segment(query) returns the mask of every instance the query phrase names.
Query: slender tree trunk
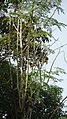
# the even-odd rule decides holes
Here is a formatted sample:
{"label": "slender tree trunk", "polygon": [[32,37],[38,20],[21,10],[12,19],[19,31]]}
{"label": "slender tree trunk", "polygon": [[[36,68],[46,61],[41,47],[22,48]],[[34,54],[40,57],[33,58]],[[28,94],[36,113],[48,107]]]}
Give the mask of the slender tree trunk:
{"label": "slender tree trunk", "polygon": [[11,50],[10,46],[11,38],[10,39],[11,35],[11,16],[9,14],[9,32],[8,39],[8,43],[9,55],[9,60],[10,72],[10,77],[11,89],[13,89],[13,86],[12,77],[11,64]]}
{"label": "slender tree trunk", "polygon": [[[23,48],[23,43],[22,30],[22,21],[23,15],[21,19],[21,14],[20,16],[20,68],[21,76],[20,74],[21,78],[21,80],[20,84],[21,82],[20,87],[20,94],[19,99],[20,97],[20,104],[22,105],[20,105],[22,116],[21,114],[21,119],[25,119],[25,115],[24,111],[26,98],[27,88],[28,83],[29,71],[29,46],[28,44],[27,55],[27,69],[26,82],[24,82],[23,77],[23,50],[22,52]],[[23,0],[22,1],[22,15],[23,13]],[[23,91],[24,89],[23,85],[24,86],[25,83],[25,92]],[[20,10],[21,12],[21,8],[20,6]],[[28,36],[29,36],[29,35],[28,34]],[[28,39],[29,39],[29,38],[28,37]],[[28,40],[28,42],[29,42],[29,41]]]}
{"label": "slender tree trunk", "polygon": [[28,42],[27,55],[27,69],[26,80],[25,93],[27,92],[27,88],[29,76],[29,50],[30,38],[30,33],[28,33]]}
{"label": "slender tree trunk", "polygon": [[20,104],[20,108],[22,111],[22,96],[23,94],[22,95],[23,83],[23,70],[22,69],[23,65],[23,61],[22,48],[22,18],[20,18],[20,88],[19,92]]}
{"label": "slender tree trunk", "polygon": [[17,62],[16,71],[17,75],[16,73],[17,77],[17,88],[19,92],[19,85],[18,72],[18,48],[19,36],[19,18],[18,18],[17,31]]}
{"label": "slender tree trunk", "polygon": [[32,111],[32,109],[29,105],[28,107],[26,115],[27,113],[26,118],[27,119],[31,119]]}
{"label": "slender tree trunk", "polygon": [[25,99],[25,94],[23,92],[23,87],[24,83],[23,76],[23,68],[22,70],[23,66],[23,56],[22,52],[23,54],[22,50],[23,46],[22,45],[22,18],[20,18],[20,73],[21,71],[20,77],[21,75],[20,80],[21,80],[20,83],[19,98],[20,100],[20,107],[22,115],[21,113],[21,119],[24,119],[24,113]]}
{"label": "slender tree trunk", "polygon": [[[17,24],[17,66],[16,66],[16,73],[17,73],[17,90],[18,90],[18,96],[19,96],[19,106],[21,110],[21,93],[20,93],[20,87],[19,87],[20,85],[19,85],[19,77],[18,77],[18,71],[19,69],[18,69],[18,43],[20,38],[21,38],[21,40],[20,40],[21,43],[20,44],[22,43],[22,33],[21,33],[22,32],[22,28],[21,28],[21,32],[20,31],[21,35],[19,36],[20,20],[18,16],[18,24]],[[22,50],[22,45],[20,45],[20,52]],[[22,57],[22,54],[20,54],[20,59],[22,60],[21,56]],[[22,64],[20,64],[20,67],[23,67],[21,66]],[[21,74],[21,78],[22,78],[22,74]],[[21,27],[22,27],[22,26]],[[22,62],[22,61],[21,61]]]}
{"label": "slender tree trunk", "polygon": [[[24,113],[25,99],[25,94],[23,92],[24,81],[23,78],[23,44],[22,31],[22,18],[24,17],[21,17],[21,4],[20,7],[20,82],[19,95],[19,104],[21,111],[21,119],[24,119]],[[23,0],[22,1],[22,14],[23,12]]]}
{"label": "slender tree trunk", "polygon": [[[11,86],[11,95],[12,95],[13,92],[12,91],[13,90],[13,82],[12,82],[12,71],[11,70],[13,70],[11,69],[11,46],[10,46],[10,43],[11,43],[11,17],[9,13],[9,34],[8,33],[9,67],[10,67],[10,72],[9,71],[10,79],[9,80],[10,80],[10,86]],[[12,115],[12,117],[14,119],[14,116],[13,116],[13,109],[12,109],[13,107],[11,107],[11,115]],[[13,99],[11,98],[11,104],[13,102]],[[11,96],[12,97],[12,96]]]}
{"label": "slender tree trunk", "polygon": [[20,65],[21,77],[21,86],[22,88],[23,77],[22,79],[23,75],[23,69],[22,71],[23,63],[23,59],[22,55],[23,57],[22,52],[22,19],[20,19]]}
{"label": "slender tree trunk", "polygon": [[10,77],[11,91],[11,105],[12,103],[11,108],[11,114],[13,119],[17,119],[17,112],[16,108],[15,97],[14,93],[13,86],[12,74],[11,61],[11,45],[10,47],[11,39],[11,16],[9,14],[9,30],[8,41],[9,55],[9,59],[10,73]]}

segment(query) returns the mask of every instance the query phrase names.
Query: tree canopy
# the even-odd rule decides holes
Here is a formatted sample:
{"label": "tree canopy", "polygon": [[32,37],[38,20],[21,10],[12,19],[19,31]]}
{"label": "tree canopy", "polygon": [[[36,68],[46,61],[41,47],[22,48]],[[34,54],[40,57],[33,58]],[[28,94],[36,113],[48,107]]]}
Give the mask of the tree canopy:
{"label": "tree canopy", "polygon": [[63,104],[61,104],[59,109],[58,109],[54,115],[52,115],[56,107],[60,104],[62,97],[62,88],[56,86],[48,85],[49,78],[55,81],[58,81],[58,78],[54,75],[58,76],[60,72],[65,73],[61,68],[56,68],[56,71],[53,72],[51,67],[50,71],[46,71],[48,70],[42,66],[47,65],[49,59],[48,57],[50,53],[54,53],[54,52],[48,44],[53,40],[55,42],[56,39],[53,36],[53,27],[58,27],[60,31],[61,30],[61,26],[65,27],[65,25],[54,18],[54,15],[57,10],[58,14],[60,11],[63,12],[63,10],[61,7],[61,0],[1,0],[0,3],[0,54],[0,93],[0,105],[1,103],[0,112],[0,118],[3,118],[3,115],[7,114],[6,118],[9,119],[41,119],[39,118],[44,119],[44,118],[49,119],[56,119],[61,115]]}

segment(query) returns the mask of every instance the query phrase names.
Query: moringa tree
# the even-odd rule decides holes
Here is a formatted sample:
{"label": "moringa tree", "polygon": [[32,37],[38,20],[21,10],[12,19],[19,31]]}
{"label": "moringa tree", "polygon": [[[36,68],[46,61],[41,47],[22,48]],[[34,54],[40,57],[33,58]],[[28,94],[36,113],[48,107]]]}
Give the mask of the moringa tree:
{"label": "moringa tree", "polygon": [[[32,104],[32,98],[34,95],[34,102],[37,102],[36,97],[38,97],[40,87],[44,87],[43,86],[45,82],[44,78],[45,76],[45,79],[49,79],[49,74],[47,75],[45,71],[44,75],[45,74],[44,76],[42,72],[42,67],[48,60],[48,51],[47,42],[48,44],[51,40],[55,40],[52,33],[52,27],[55,26],[57,26],[61,31],[61,26],[65,26],[64,24],[57,21],[57,19],[54,19],[54,15],[56,11],[59,12],[59,11],[63,12],[62,8],[61,7],[61,0],[37,0],[39,1],[35,0],[5,0],[0,2],[2,6],[1,10],[3,15],[3,11],[4,12],[3,18],[1,14],[2,25],[1,23],[1,28],[2,28],[0,32],[2,36],[1,40],[0,41],[1,44],[0,49],[0,56],[1,56],[0,60],[1,64],[4,60],[8,60],[9,59],[10,70],[10,74],[11,88],[13,93],[14,89],[12,74],[12,70],[11,66],[13,61],[16,61],[15,66],[16,64],[16,89],[18,92],[19,102],[18,100],[19,104],[20,111],[22,116],[21,117],[22,119],[29,118],[29,114],[31,113],[31,109],[29,104],[26,110],[25,106],[27,101],[30,97],[30,101]],[[4,11],[5,10],[6,8],[6,11]],[[32,85],[35,84],[34,86]],[[27,111],[28,113],[25,112]],[[5,28],[4,26],[5,24]],[[34,94],[35,92],[35,96]]]}

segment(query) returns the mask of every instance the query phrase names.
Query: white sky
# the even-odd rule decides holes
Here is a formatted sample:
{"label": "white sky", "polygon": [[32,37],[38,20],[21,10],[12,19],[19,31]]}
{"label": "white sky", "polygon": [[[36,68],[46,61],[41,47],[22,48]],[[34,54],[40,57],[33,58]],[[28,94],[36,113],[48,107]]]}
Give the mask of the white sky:
{"label": "white sky", "polygon": [[[58,40],[53,46],[53,48],[56,48],[66,43],[67,43],[67,27],[65,28],[62,27],[62,32],[57,29],[54,31],[54,35],[56,39],[59,38],[59,42]],[[56,19],[66,24],[67,24],[67,0],[62,0],[62,7],[64,10],[64,12],[65,14],[60,13],[60,15],[57,14],[55,15]],[[67,64],[64,60],[63,53],[61,53],[58,57],[54,65],[54,66],[58,67],[57,66],[62,68],[65,69],[66,73],[67,71]],[[63,99],[66,95],[67,97],[67,74],[65,75],[62,74],[61,77],[62,79],[63,77],[63,81],[58,83],[59,86],[63,88]],[[67,61],[67,45],[63,47],[62,50],[63,51],[65,52],[65,57]],[[53,58],[53,54],[51,58],[50,56],[51,59],[49,59],[49,64],[51,64],[51,61],[54,59],[55,55],[55,53]],[[67,105],[67,100],[65,104]],[[67,108],[66,109],[67,111]]]}
{"label": "white sky", "polygon": [[[62,32],[59,32],[61,31],[56,32],[56,34],[59,38],[59,44],[58,42],[59,46],[64,44],[67,43],[67,26],[66,28],[62,28]],[[66,25],[67,23],[67,0],[62,0],[62,7],[64,10],[65,14],[60,14],[62,15],[57,16],[59,20],[65,23]],[[67,71],[67,64],[64,60],[63,56],[63,52],[59,57],[57,61],[57,65],[60,66],[65,69],[66,73]],[[63,97],[67,96],[67,74],[62,76],[63,78],[63,82],[61,83],[58,84],[61,85],[64,89],[63,93]],[[67,47],[66,45],[63,49],[65,53],[65,57],[67,61]],[[66,103],[67,105],[67,102]]]}

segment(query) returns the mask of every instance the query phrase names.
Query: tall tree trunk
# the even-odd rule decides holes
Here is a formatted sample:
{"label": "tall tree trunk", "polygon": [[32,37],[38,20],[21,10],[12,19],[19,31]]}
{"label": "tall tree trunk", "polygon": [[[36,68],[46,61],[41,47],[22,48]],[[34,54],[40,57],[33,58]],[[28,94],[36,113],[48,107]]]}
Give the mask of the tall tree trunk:
{"label": "tall tree trunk", "polygon": [[[20,18],[19,25],[20,29],[19,30],[20,34],[19,32],[20,42],[20,80],[19,93],[19,104],[21,111],[21,119],[24,119],[24,112],[25,100],[25,96],[23,92],[24,81],[23,78],[23,43],[22,30],[22,21],[23,15],[21,18],[21,2],[20,4]],[[22,15],[23,13],[23,0],[22,1]],[[18,86],[18,85],[17,84],[17,86]]]}
{"label": "tall tree trunk", "polygon": [[[12,95],[13,92],[12,91],[13,90],[13,82],[12,82],[12,71],[11,70],[13,70],[11,69],[11,46],[10,46],[10,43],[11,43],[11,15],[9,14],[9,34],[8,33],[9,67],[10,67],[10,72],[9,71],[10,79],[9,80],[10,80],[10,86],[11,86],[11,95]],[[11,115],[12,115],[12,117],[14,119],[14,116],[13,116],[13,108],[12,105],[11,105]],[[13,102],[13,99],[11,98],[11,104]],[[11,96],[12,97],[12,96]]]}
{"label": "tall tree trunk", "polygon": [[11,64],[11,50],[10,46],[11,38],[10,39],[11,35],[11,17],[9,13],[9,32],[8,39],[8,43],[9,55],[9,60],[10,72],[10,77],[11,89],[13,89],[13,86],[12,77]]}
{"label": "tall tree trunk", "polygon": [[10,73],[10,78],[11,92],[11,114],[13,119],[17,119],[17,113],[16,106],[15,97],[14,93],[13,86],[12,74],[11,61],[11,45],[10,47],[11,39],[11,17],[9,13],[9,30],[8,41],[9,55],[9,59]]}
{"label": "tall tree trunk", "polygon": [[[23,64],[22,60],[23,62],[22,53],[22,19],[20,19],[20,64],[21,76],[21,85],[22,85],[23,77],[22,79],[23,75],[23,73],[22,66],[23,68]],[[22,87],[23,86],[21,86],[21,87]]]}
{"label": "tall tree trunk", "polygon": [[19,93],[19,85],[18,72],[18,48],[19,36],[19,18],[18,16],[18,20],[17,29],[17,64],[16,69],[17,81],[17,87]]}
{"label": "tall tree trunk", "polygon": [[20,98],[19,96],[20,100],[20,107],[22,110],[22,97],[23,93],[22,95],[23,83],[23,70],[22,69],[23,65],[23,61],[22,48],[22,18],[20,18],[20,96],[19,94]]}
{"label": "tall tree trunk", "polygon": [[23,91],[24,82],[23,77],[23,68],[22,70],[23,66],[23,54],[22,47],[23,49],[22,43],[23,45],[22,38],[22,18],[20,18],[20,69],[21,75],[20,73],[21,78],[20,87],[20,91],[19,95],[20,101],[20,107],[22,115],[21,114],[21,119],[24,119],[24,109],[26,96]]}
{"label": "tall tree trunk", "polygon": [[24,119],[24,113],[25,99],[25,94],[23,92],[24,81],[23,78],[23,68],[22,70],[23,66],[23,56],[22,52],[23,54],[22,50],[23,46],[22,45],[22,18],[20,18],[20,70],[21,74],[19,75],[21,76],[20,79],[21,77],[20,81],[21,79],[20,84],[19,96],[20,102],[20,107],[22,115],[21,113],[21,119]]}
{"label": "tall tree trunk", "polygon": [[28,33],[28,42],[27,55],[27,70],[26,79],[25,92],[26,93],[27,92],[27,88],[29,76],[29,50],[30,38],[30,33]]}

